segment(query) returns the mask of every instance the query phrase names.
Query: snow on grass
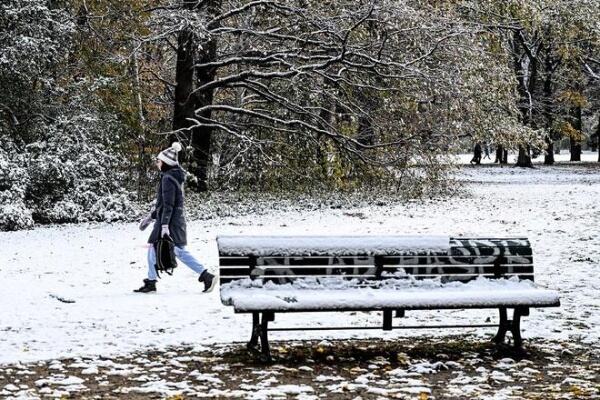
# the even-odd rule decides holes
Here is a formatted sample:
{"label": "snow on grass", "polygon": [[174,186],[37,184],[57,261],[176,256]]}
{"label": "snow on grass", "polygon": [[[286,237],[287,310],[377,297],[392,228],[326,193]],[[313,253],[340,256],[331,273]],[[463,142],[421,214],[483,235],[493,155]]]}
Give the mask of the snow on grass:
{"label": "snow on grass", "polygon": [[[131,290],[140,286],[147,270],[145,261],[147,232],[139,233],[136,224],[113,224],[54,226],[25,231],[0,233],[0,272],[3,287],[0,293],[0,363],[80,356],[121,354],[146,348],[185,344],[201,346],[247,340],[250,333],[250,316],[233,313],[232,308],[221,305],[218,291],[204,295],[194,274],[182,264],[172,277],[165,277],[158,282],[158,293],[149,295],[134,294]],[[533,169],[499,168],[495,167],[465,168],[459,178],[468,181],[472,194],[449,200],[412,201],[390,206],[375,206],[352,209],[318,209],[308,212],[290,210],[259,216],[228,217],[189,223],[189,249],[215,272],[218,262],[216,235],[357,235],[526,236],[532,241],[537,284],[559,292],[561,308],[534,309],[522,322],[524,339],[546,338],[561,341],[578,340],[588,343],[600,342],[600,275],[597,270],[600,262],[600,175],[597,168],[561,166]],[[353,331],[272,333],[273,339],[309,339],[412,336],[462,334],[489,335],[491,330],[475,328],[464,330],[424,331]],[[277,316],[274,326],[341,325],[380,325],[380,314],[308,313]],[[493,310],[441,311],[408,312],[402,324],[484,323],[488,317],[497,318]]]}
{"label": "snow on grass", "polygon": [[170,382],[161,379],[161,380],[144,383],[139,386],[128,387],[117,390],[116,393],[125,394],[133,393],[144,394],[149,394],[156,393],[168,397],[172,397],[190,392],[189,384],[185,381],[181,382]]}
{"label": "snow on grass", "polygon": [[196,381],[201,382],[208,383],[214,385],[222,385],[223,383],[224,382],[213,373],[202,373],[196,370],[190,373],[189,376],[193,377]]}

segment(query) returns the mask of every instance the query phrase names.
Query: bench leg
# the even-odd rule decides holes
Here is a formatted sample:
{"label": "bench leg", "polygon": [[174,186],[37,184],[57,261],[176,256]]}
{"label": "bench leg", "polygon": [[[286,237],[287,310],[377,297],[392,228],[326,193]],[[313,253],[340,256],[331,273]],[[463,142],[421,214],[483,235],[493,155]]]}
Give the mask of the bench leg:
{"label": "bench leg", "polygon": [[500,307],[499,310],[499,319],[500,317],[498,332],[492,340],[496,343],[501,344],[499,343],[504,343],[505,339],[506,333],[509,330],[510,326],[507,319],[507,311],[506,307]]}
{"label": "bench leg", "polygon": [[252,329],[251,336],[250,340],[247,345],[248,349],[256,349],[258,344],[258,341],[261,329],[259,317],[260,317],[260,313],[258,312],[253,312],[252,315]]}
{"label": "bench leg", "polygon": [[522,349],[522,339],[520,331],[520,320],[521,316],[527,312],[518,306],[514,310],[513,318],[511,326],[511,331],[513,338],[514,345],[515,349]]}
{"label": "bench leg", "polygon": [[261,350],[262,356],[265,361],[271,361],[270,350],[268,340],[268,325],[269,321],[274,321],[274,313],[270,312],[262,312],[262,320],[260,324],[260,332]]}
{"label": "bench leg", "polygon": [[392,329],[392,310],[383,310],[383,330],[387,331],[391,331]]}

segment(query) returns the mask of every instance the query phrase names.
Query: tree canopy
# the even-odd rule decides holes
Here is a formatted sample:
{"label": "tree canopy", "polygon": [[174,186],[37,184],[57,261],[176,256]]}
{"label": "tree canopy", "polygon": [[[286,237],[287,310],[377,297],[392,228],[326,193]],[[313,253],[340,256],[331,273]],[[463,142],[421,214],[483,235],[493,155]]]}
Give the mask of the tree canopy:
{"label": "tree canopy", "polygon": [[376,188],[399,191],[411,196],[438,193],[445,186],[451,166],[448,157],[475,142],[493,143],[505,149],[520,150],[519,162],[526,166],[531,154],[544,151],[550,164],[554,142],[569,137],[573,159],[585,141],[596,143],[600,132],[599,84],[600,74],[600,3],[591,0],[461,1],[340,0],[334,1],[292,0],[5,0],[0,7],[0,161],[0,228],[47,222],[118,219],[133,214],[132,202],[143,201],[152,190],[152,158],[175,139],[184,144],[184,166],[192,175],[191,185],[199,190],[328,190]]}

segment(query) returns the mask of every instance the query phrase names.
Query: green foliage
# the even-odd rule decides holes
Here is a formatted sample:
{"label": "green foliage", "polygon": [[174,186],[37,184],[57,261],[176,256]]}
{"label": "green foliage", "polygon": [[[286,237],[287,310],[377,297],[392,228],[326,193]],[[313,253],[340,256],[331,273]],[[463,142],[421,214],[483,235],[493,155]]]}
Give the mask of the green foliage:
{"label": "green foliage", "polygon": [[600,50],[600,27],[597,23],[600,17],[600,2],[585,0],[563,0],[555,1],[539,0],[511,1],[502,2],[465,2],[468,18],[483,23],[495,40],[502,39],[505,52],[510,58],[506,63],[512,67],[513,82],[519,94],[516,102],[521,112],[524,125],[538,131],[538,135],[526,134],[523,138],[528,145],[532,137],[556,139],[562,134],[577,140],[583,138],[582,132],[575,136],[568,127],[577,109],[583,109],[584,119],[593,117],[600,107],[593,69],[587,64]]}

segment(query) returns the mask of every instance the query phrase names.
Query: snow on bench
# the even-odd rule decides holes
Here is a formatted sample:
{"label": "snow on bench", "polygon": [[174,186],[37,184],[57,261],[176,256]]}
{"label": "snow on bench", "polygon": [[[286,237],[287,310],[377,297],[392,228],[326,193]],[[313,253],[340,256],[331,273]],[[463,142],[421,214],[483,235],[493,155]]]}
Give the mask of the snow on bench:
{"label": "snow on bench", "polygon": [[[453,238],[441,236],[221,236],[217,238],[220,262],[221,299],[223,304],[233,306],[235,313],[253,313],[253,327],[249,347],[256,348],[260,336],[262,354],[269,359],[268,330],[291,330],[299,328],[267,328],[277,312],[356,311],[383,311],[383,330],[392,330],[392,324],[392,310],[401,318],[407,310],[463,308],[497,308],[500,314],[498,324],[476,326],[497,326],[498,331],[494,339],[497,343],[504,342],[507,330],[512,333],[514,345],[519,349],[522,343],[520,332],[520,318],[529,314],[529,307],[551,307],[560,305],[559,293],[535,286],[532,252],[528,238]],[[508,320],[507,311],[514,308],[513,320]],[[301,328],[305,330],[335,328]]]}
{"label": "snow on bench", "polygon": [[442,254],[448,254],[450,241],[448,236],[367,236],[363,235],[349,236],[257,236],[240,235],[236,236],[218,236],[219,255],[240,256],[252,255],[257,256],[280,256],[324,255],[333,256],[372,255]]}
{"label": "snow on bench", "polygon": [[441,284],[439,280],[433,281],[426,280],[422,281],[396,280],[392,285],[389,279],[381,288],[367,287],[360,287],[350,284],[346,281],[339,282],[332,277],[331,282],[320,283],[315,280],[293,284],[278,285],[271,283],[264,284],[248,279],[232,283],[222,289],[221,294],[224,303],[231,305],[239,312],[260,311],[303,311],[370,310],[401,309],[412,310],[425,309],[484,308],[504,306],[511,308],[519,306],[534,306],[538,307],[553,306],[559,302],[558,292],[537,287],[530,281],[520,281],[516,278],[492,280],[485,278],[480,278],[466,283],[456,282]]}

